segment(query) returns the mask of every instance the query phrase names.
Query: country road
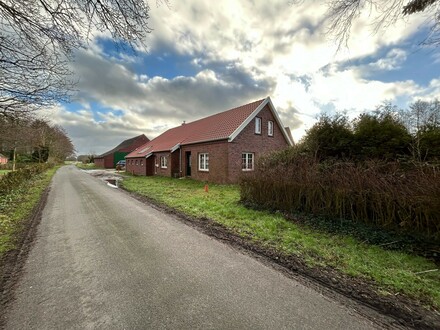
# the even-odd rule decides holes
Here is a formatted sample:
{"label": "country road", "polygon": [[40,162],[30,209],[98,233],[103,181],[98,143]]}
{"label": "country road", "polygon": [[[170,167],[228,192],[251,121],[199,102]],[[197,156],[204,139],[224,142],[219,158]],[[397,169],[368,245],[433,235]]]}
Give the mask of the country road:
{"label": "country road", "polygon": [[379,327],[349,308],[315,291],[219,241],[209,237],[186,225],[175,218],[134,199],[122,191],[107,186],[104,182],[69,165],[58,170],[54,178],[35,241],[16,291],[16,298],[7,314],[6,329],[327,329],[374,329]]}

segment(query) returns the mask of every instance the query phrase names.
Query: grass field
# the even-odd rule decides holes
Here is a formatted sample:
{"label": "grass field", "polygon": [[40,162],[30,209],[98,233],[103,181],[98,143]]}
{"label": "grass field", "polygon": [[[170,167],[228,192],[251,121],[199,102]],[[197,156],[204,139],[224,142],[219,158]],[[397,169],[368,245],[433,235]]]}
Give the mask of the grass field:
{"label": "grass field", "polygon": [[15,247],[15,239],[17,235],[23,228],[23,221],[28,218],[39,201],[43,192],[50,182],[51,179],[58,167],[55,167],[41,174],[37,175],[31,180],[27,181],[8,195],[0,196],[0,257],[6,252]]}
{"label": "grass field", "polygon": [[122,183],[125,189],[146,196],[189,215],[199,218],[208,218],[226,227],[231,231],[264,247],[273,248],[286,255],[294,255],[299,257],[311,267],[330,267],[350,276],[376,281],[382,295],[404,294],[421,301],[424,305],[440,309],[440,271],[426,271],[438,268],[434,263],[424,258],[397,251],[385,250],[379,246],[369,245],[349,236],[325,233],[290,221],[280,214],[249,209],[239,203],[239,187],[232,185],[218,185],[210,184],[208,193],[204,191],[204,183],[186,179],[181,180],[161,177],[143,177],[127,176]]}
{"label": "grass field", "polygon": [[79,162],[75,164],[78,168],[88,170],[94,169],[98,169],[94,163],[92,163],[84,164]]}

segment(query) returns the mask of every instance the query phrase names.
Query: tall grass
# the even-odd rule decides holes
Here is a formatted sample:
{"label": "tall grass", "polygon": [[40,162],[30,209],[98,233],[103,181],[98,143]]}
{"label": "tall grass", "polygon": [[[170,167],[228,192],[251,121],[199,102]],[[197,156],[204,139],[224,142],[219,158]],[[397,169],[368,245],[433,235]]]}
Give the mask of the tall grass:
{"label": "tall grass", "polygon": [[244,202],[258,205],[271,209],[283,210],[289,212],[303,212],[358,221],[383,227],[418,233],[430,238],[440,239],[440,172],[436,167],[420,164],[403,165],[397,162],[388,163],[373,161],[360,163],[346,162],[318,162],[312,157],[294,153],[284,152],[262,160],[258,170],[242,179],[241,184],[241,198]]}

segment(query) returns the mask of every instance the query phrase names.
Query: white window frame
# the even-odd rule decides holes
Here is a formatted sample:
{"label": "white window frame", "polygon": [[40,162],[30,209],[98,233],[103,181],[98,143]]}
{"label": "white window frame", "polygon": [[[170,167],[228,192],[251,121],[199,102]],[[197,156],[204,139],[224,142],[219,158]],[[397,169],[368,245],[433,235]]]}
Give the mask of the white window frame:
{"label": "white window frame", "polygon": [[[255,154],[250,152],[243,152],[242,155],[242,171],[253,171],[254,169],[255,158]],[[249,162],[249,158],[251,158],[251,168],[248,168]]]}
{"label": "white window frame", "polygon": [[255,134],[261,134],[262,128],[262,118],[260,117],[255,117]]}
{"label": "white window frame", "polygon": [[167,168],[167,157],[165,156],[160,156],[160,164],[161,168]]}
{"label": "white window frame", "polygon": [[209,153],[199,153],[198,156],[198,167],[199,171],[203,171],[208,172],[209,170]]}
{"label": "white window frame", "polygon": [[273,136],[274,134],[274,125],[273,121],[268,121],[268,136]]}

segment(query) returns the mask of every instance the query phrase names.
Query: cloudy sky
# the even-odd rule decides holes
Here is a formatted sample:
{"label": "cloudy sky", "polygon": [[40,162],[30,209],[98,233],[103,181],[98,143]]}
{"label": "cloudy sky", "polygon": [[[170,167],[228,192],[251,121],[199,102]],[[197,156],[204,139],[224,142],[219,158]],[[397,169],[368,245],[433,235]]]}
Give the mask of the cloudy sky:
{"label": "cloudy sky", "polygon": [[66,129],[75,144],[78,154],[105,152],[125,139],[144,133],[151,139],[184,121],[189,122],[214,113],[270,96],[285,125],[290,127],[297,142],[321,112],[346,111],[351,117],[372,109],[387,99],[403,108],[416,99],[431,99],[440,96],[440,53],[438,49],[420,48],[419,44],[427,34],[423,16],[414,16],[374,35],[367,15],[354,23],[348,47],[338,51],[334,40],[326,34],[327,26],[325,1],[309,1],[294,4],[288,0],[267,1],[263,0],[182,1],[170,0],[170,7],[151,2],[150,27],[154,29],[147,40],[148,52],[141,52],[136,55],[115,49],[111,42],[103,37],[95,39],[87,50],[77,52],[73,68],[78,78],[78,93],[72,103],[59,105],[51,111],[51,118]]}

